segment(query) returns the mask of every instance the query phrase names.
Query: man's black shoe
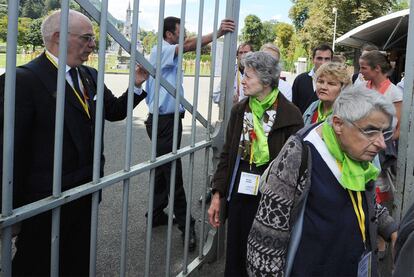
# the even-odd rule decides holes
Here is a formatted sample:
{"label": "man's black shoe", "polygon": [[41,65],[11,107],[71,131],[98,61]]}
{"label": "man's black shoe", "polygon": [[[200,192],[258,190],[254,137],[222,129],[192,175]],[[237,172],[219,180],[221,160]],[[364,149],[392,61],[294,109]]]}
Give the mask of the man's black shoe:
{"label": "man's black shoe", "polygon": [[[160,226],[168,225],[168,217],[167,215],[163,213],[162,215],[158,217],[153,219],[152,225],[152,229],[153,228]],[[177,219],[173,218],[173,225],[177,224],[176,220]]]}
{"label": "man's black shoe", "polygon": [[[188,248],[189,252],[193,252],[195,250],[196,246],[196,234],[194,226],[192,226],[191,228],[190,226],[189,239]],[[185,234],[183,231],[182,236],[183,246],[185,243]]]}

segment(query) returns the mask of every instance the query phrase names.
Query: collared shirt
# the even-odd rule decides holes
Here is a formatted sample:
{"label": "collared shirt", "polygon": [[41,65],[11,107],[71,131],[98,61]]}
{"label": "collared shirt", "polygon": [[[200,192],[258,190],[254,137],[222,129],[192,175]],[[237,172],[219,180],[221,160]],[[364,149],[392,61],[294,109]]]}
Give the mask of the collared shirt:
{"label": "collared shirt", "polygon": [[[66,65],[65,72],[66,72],[65,75],[66,80],[73,89],[75,89],[73,83],[73,81],[70,75],[69,71],[71,68],[70,66]],[[47,56],[48,55],[55,63],[55,65],[58,65],[58,58],[52,54],[52,53],[47,50],[45,50]],[[81,79],[80,76],[79,71],[78,73],[78,82],[82,91],[84,91],[84,87]],[[134,93],[138,95],[140,95],[142,92],[142,88],[139,88],[134,86]]]}
{"label": "collared shirt", "polygon": [[[71,68],[70,66],[66,65],[65,72],[65,76],[66,80],[73,89],[75,89],[73,83],[73,81],[69,73],[69,71]],[[46,51],[46,55],[50,57],[54,62],[56,66],[60,63],[58,63],[58,58],[52,54],[52,53],[47,50]],[[84,88],[81,80],[79,74],[78,75],[78,82],[82,91],[84,91]]]}
{"label": "collared shirt", "polygon": [[240,72],[238,64],[236,62],[235,66],[235,70],[234,89],[234,94],[237,95],[238,95],[238,100],[239,102],[245,98],[247,97],[244,94],[244,90],[242,85],[241,82],[244,77],[244,74]]}
{"label": "collared shirt", "polygon": [[313,90],[316,91],[316,81],[314,77],[315,73],[315,69],[314,67],[309,71],[308,75],[312,78]]}
{"label": "collared shirt", "polygon": [[[172,45],[165,41],[164,40],[162,45],[161,64],[161,68],[156,70],[161,70],[161,74],[163,78],[167,80],[173,87],[177,87],[176,80],[178,72],[178,58],[175,54],[176,49],[176,45]],[[158,110],[160,115],[167,114],[173,114],[175,111],[175,98],[168,93],[167,90],[160,85]],[[151,75],[146,83],[146,90],[148,94],[146,98],[146,102],[148,106],[150,113],[153,113],[154,109],[155,85],[155,79]],[[154,67],[156,66],[157,52],[157,46],[154,46],[151,52],[150,58],[150,62]],[[184,92],[182,82],[182,78],[179,84],[180,88],[180,94],[183,98]],[[183,108],[180,104],[180,112],[184,112]]]}

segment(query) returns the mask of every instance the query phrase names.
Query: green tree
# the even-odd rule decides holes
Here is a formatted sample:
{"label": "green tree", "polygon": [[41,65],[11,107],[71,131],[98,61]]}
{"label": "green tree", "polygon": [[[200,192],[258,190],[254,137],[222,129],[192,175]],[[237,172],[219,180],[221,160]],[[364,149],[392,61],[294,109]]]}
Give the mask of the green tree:
{"label": "green tree", "polygon": [[395,13],[395,11],[399,11],[404,9],[408,9],[410,5],[409,6],[409,1],[407,0],[397,0],[396,3],[393,4],[392,9]]}
{"label": "green tree", "polygon": [[153,46],[157,44],[157,34],[152,30],[153,31],[148,31],[145,37],[143,37],[142,42],[143,47],[144,49],[144,53],[148,54],[150,53]]}
{"label": "green tree", "polygon": [[282,22],[276,24],[275,29],[276,37],[276,44],[280,47],[282,47],[286,49],[288,48],[291,42],[292,37],[295,32],[294,27],[290,24]]}
{"label": "green tree", "polygon": [[36,47],[39,46],[43,46],[43,41],[41,31],[41,26],[43,19],[44,18],[39,18],[32,21],[29,26],[29,31],[26,35],[26,39],[27,43],[32,45],[32,51],[34,52]]}
{"label": "green tree", "polygon": [[332,42],[333,37],[334,15],[332,11],[333,6],[337,8],[337,30],[336,28],[337,37],[366,22],[390,12],[392,7],[396,0],[337,0],[316,0],[312,1],[296,0],[290,11],[290,15],[298,31],[299,38],[309,53],[313,47],[323,42]]}
{"label": "green tree", "polygon": [[251,43],[253,45],[254,49],[259,49],[263,43],[264,38],[263,29],[263,25],[259,17],[255,15],[247,15],[244,21],[245,25],[243,29],[242,30],[242,39],[243,41]]}
{"label": "green tree", "polygon": [[271,42],[272,44],[275,40],[277,35],[276,34],[276,27],[278,23],[276,20],[271,20],[269,21],[265,21],[262,23],[263,27],[263,43]]}
{"label": "green tree", "polygon": [[61,5],[59,0],[44,0],[45,10],[49,11],[52,10],[60,9],[60,7]]}
{"label": "green tree", "polygon": [[6,15],[7,15],[7,0],[0,0],[0,18],[1,18]]}
{"label": "green tree", "polygon": [[22,2],[21,5],[21,14],[20,16],[29,18],[34,19],[38,18],[42,16],[45,9],[44,0],[27,0]]}
{"label": "green tree", "polygon": [[308,19],[309,15],[309,9],[311,5],[311,1],[305,0],[292,0],[293,4],[289,12],[289,16],[292,20],[296,30],[301,30],[303,27],[306,20]]}

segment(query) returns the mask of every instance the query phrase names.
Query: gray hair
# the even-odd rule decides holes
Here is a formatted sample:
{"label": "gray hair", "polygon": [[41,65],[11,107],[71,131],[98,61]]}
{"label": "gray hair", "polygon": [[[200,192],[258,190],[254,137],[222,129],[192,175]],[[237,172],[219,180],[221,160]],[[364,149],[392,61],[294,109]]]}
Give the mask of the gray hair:
{"label": "gray hair", "polygon": [[266,50],[270,50],[272,51],[266,53],[272,54],[273,53],[277,54],[277,59],[273,54],[272,56],[276,58],[279,62],[281,56],[280,51],[278,47],[272,43],[267,43],[261,46],[260,51],[262,51],[266,52]]}
{"label": "gray hair", "polygon": [[[43,21],[41,27],[42,38],[45,46],[47,47],[48,44],[53,34],[60,31],[61,11],[62,10],[56,10],[46,17]],[[68,21],[68,30],[69,32],[72,28],[73,24],[81,17],[87,18],[86,16],[79,12],[74,10],[69,10]]]}
{"label": "gray hair", "polygon": [[269,85],[273,89],[278,87],[279,80],[281,69],[277,60],[269,54],[261,51],[253,52],[246,54],[242,61],[242,66],[251,68],[255,70],[260,80],[264,85]]}
{"label": "gray hair", "polygon": [[346,121],[353,122],[360,120],[364,118],[374,111],[380,111],[390,117],[390,122],[393,127],[396,123],[395,116],[396,113],[394,105],[379,93],[371,89],[366,88],[363,84],[358,86],[350,86],[343,91],[334,102],[332,115],[328,118],[328,122],[332,125],[332,116],[335,115]]}

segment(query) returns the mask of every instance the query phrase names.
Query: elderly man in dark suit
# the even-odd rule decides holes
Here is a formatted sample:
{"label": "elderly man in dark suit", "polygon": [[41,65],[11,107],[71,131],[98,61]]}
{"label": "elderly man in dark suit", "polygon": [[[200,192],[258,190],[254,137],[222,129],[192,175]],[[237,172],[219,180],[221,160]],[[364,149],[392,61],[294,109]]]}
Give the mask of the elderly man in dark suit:
{"label": "elderly man in dark suit", "polygon": [[[13,204],[15,208],[52,195],[53,162],[56,102],[57,86],[57,73],[59,42],[60,11],[56,11],[47,17],[42,24],[42,34],[46,51],[29,63],[18,68],[16,72],[16,86],[15,131]],[[97,74],[95,69],[83,65],[96,46],[94,33],[91,22],[86,16],[70,9],[69,16],[67,64],[66,69],[66,85],[63,136],[62,171],[62,191],[70,189],[92,180]],[[91,202],[91,196],[89,195],[64,205],[61,210],[60,235],[60,275],[76,276],[88,275],[89,262]],[[16,245],[17,251],[12,264],[13,275],[50,276],[51,218],[50,211],[23,221]],[[105,120],[114,121],[125,119],[127,111],[127,92],[118,98],[105,86],[103,114]],[[134,92],[134,107],[147,95],[140,87],[148,77],[148,73],[141,67],[137,67]],[[4,74],[0,79],[0,123],[3,123],[4,95]],[[101,152],[101,174],[103,174],[104,156]],[[3,139],[3,124],[1,124],[1,140]],[[1,141],[1,150],[3,151],[3,141]]]}

